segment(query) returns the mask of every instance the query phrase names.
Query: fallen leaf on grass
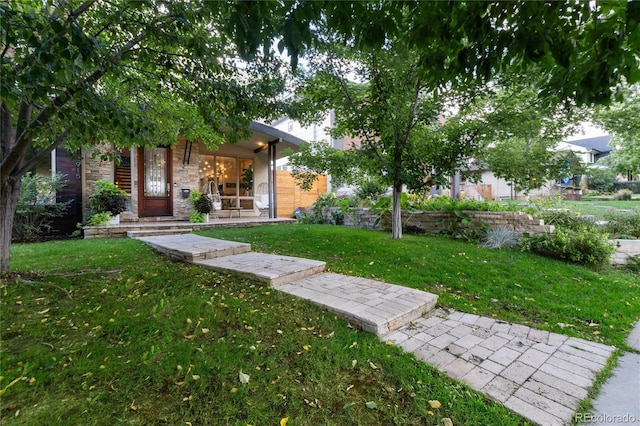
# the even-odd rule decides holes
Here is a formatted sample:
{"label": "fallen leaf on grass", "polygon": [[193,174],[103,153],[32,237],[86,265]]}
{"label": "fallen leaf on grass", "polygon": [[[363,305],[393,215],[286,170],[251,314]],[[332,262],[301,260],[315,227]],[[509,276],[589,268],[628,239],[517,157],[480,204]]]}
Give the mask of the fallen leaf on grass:
{"label": "fallen leaf on grass", "polygon": [[377,408],[377,404],[373,401],[369,401],[365,403],[365,406],[370,409],[374,409]]}
{"label": "fallen leaf on grass", "polygon": [[445,426],[455,426],[450,418],[443,418],[442,421],[444,425]]}
{"label": "fallen leaf on grass", "polygon": [[374,370],[378,369],[378,368],[373,362],[369,361],[369,364],[370,368],[374,369]]}
{"label": "fallen leaf on grass", "polygon": [[241,370],[239,373],[239,381],[243,384],[248,384],[250,379],[250,376],[246,374],[244,374]]}
{"label": "fallen leaf on grass", "polygon": [[286,426],[288,421],[288,417],[287,417],[280,419],[280,426]]}
{"label": "fallen leaf on grass", "polygon": [[428,402],[431,408],[436,409],[440,408],[441,407],[441,403],[437,400],[429,400]]}

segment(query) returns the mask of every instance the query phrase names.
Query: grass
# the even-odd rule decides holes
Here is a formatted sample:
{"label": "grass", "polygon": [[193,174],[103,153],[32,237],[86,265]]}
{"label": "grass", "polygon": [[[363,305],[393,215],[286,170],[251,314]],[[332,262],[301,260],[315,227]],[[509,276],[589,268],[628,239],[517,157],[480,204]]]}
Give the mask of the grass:
{"label": "grass", "polygon": [[[220,274],[200,267],[169,262],[139,242],[127,239],[62,241],[12,246],[12,264],[15,275],[2,278],[0,306],[0,413],[3,425],[114,425],[181,425],[275,425],[288,418],[288,425],[442,425],[442,418],[451,418],[456,425],[523,425],[527,422],[510,411],[368,333],[353,329],[344,321],[319,308],[246,279]],[[303,255],[336,251],[334,262],[355,246],[339,247],[345,239],[358,238],[362,243],[375,242],[395,248],[381,233],[352,233],[347,229],[292,226],[237,230],[236,238],[283,239],[279,244],[295,246],[293,238],[306,238]],[[363,245],[359,257],[373,263],[371,267],[393,268],[394,260],[369,256],[377,250]],[[240,372],[250,376],[247,385],[240,382]],[[441,408],[431,408],[429,400],[441,401]],[[431,251],[431,259],[441,255]]]}
{"label": "grass", "polygon": [[547,330],[579,337],[627,349],[625,339],[640,316],[640,279],[628,271],[608,268],[598,271],[516,250],[493,250],[442,237],[406,235],[401,240],[393,241],[388,234],[326,225],[289,225],[243,229],[217,229],[201,233],[208,236],[251,243],[254,250],[309,258],[326,261],[328,269],[340,273],[378,279],[438,294],[440,306],[525,324]]}
{"label": "grass", "polygon": [[640,214],[640,199],[636,200],[626,201],[602,201],[598,200],[588,201],[561,201],[560,206],[573,211],[579,212],[583,215],[590,215],[600,219],[605,219],[607,213],[613,210],[630,210]]}

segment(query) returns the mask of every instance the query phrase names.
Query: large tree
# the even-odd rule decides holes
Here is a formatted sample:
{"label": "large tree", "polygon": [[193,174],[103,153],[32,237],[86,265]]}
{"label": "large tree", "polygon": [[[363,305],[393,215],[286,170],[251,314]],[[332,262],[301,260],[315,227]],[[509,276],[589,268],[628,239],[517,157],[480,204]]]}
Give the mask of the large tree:
{"label": "large tree", "polygon": [[421,190],[450,175],[474,152],[475,134],[453,131],[453,127],[437,120],[447,101],[452,101],[451,89],[442,94],[442,87],[435,87],[427,74],[421,69],[417,52],[392,43],[382,49],[361,51],[338,46],[334,43],[325,44],[307,64],[313,75],[304,81],[298,93],[301,103],[308,105],[299,110],[326,113],[330,107],[334,113],[335,125],[331,130],[332,136],[351,138],[355,143],[344,156],[327,147],[313,147],[291,157],[295,175],[303,179],[314,176],[311,172],[338,173],[341,180],[348,179],[349,168],[360,170],[363,174],[376,177],[378,181],[391,187],[393,192],[392,211],[392,239],[401,238],[401,196],[404,186],[414,191]]}
{"label": "large tree", "polygon": [[240,61],[230,37],[234,30],[228,24],[239,12],[233,3],[180,0],[150,2],[85,0],[47,1],[15,0],[1,3],[2,33],[0,176],[0,272],[8,272],[12,224],[21,186],[21,177],[61,144],[70,150],[102,143],[114,149],[124,146],[175,143],[178,133],[214,146],[224,140],[233,140],[241,135],[251,120],[275,112],[276,96],[283,87],[276,59],[254,54],[251,62]]}
{"label": "large tree", "polygon": [[559,102],[555,99],[537,97],[536,89],[540,73],[535,68],[524,74],[514,75],[506,74],[481,95],[462,108],[457,115],[463,117],[467,115],[476,116],[476,120],[490,124],[484,128],[478,145],[482,147],[475,156],[476,163],[511,183],[516,192],[523,191],[527,195],[531,190],[540,188],[552,180],[580,174],[581,170],[579,161],[572,152],[559,152],[556,148],[559,142],[576,131],[581,121],[585,119],[587,112],[585,108],[578,108],[570,102]]}
{"label": "large tree", "polygon": [[636,179],[640,179],[640,85],[637,84],[623,89],[624,97],[623,99],[608,106],[601,106],[596,109],[593,120],[609,132],[613,137],[610,143],[615,148],[610,155],[601,161],[619,173]]}

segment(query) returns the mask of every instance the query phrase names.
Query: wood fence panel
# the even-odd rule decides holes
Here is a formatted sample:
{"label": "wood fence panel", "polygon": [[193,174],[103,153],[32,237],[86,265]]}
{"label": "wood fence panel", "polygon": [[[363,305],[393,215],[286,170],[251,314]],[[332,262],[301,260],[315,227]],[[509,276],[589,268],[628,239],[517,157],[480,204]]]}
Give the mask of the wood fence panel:
{"label": "wood fence panel", "polygon": [[294,211],[298,208],[311,206],[315,202],[318,197],[327,193],[327,179],[326,175],[319,175],[318,179],[309,191],[303,191],[296,184],[290,172],[286,171],[277,171],[276,181],[277,189],[277,213],[278,217],[291,217]]}

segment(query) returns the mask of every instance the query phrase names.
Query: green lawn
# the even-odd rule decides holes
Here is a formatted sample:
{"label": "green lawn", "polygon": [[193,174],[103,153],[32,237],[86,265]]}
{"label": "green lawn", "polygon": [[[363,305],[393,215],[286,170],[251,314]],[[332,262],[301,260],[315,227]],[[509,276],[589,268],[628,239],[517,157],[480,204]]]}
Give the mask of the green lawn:
{"label": "green lawn", "polygon": [[[221,274],[199,267],[169,262],[138,241],[127,239],[52,242],[12,247],[12,267],[21,277],[2,278],[0,306],[0,413],[3,425],[279,425],[286,418],[289,425],[442,425],[442,418],[451,418],[456,425],[523,425],[528,423],[510,411],[368,333],[354,329],[344,321],[304,301],[282,294],[253,281]],[[273,237],[289,239],[294,228],[272,226]],[[240,382],[240,372],[249,376],[248,384]],[[429,401],[439,400],[441,408],[431,408]]]}
{"label": "green lawn", "polygon": [[561,206],[569,209],[573,211],[579,212],[583,215],[592,215],[601,219],[606,219],[606,214],[614,210],[630,210],[640,214],[640,199],[636,199],[629,201],[601,201],[597,200],[589,201],[591,200],[583,201],[565,201],[561,202]]}
{"label": "green lawn", "polygon": [[629,272],[608,267],[600,271],[514,250],[490,250],[474,244],[442,237],[406,235],[401,240],[392,241],[389,234],[327,225],[306,225],[300,224],[242,229],[235,228],[211,230],[201,234],[213,237],[251,243],[254,250],[324,260],[332,271],[381,280],[438,294],[441,306],[521,323],[621,347],[625,346],[624,340],[640,316],[640,280]]}
{"label": "green lawn", "polygon": [[[352,328],[344,321],[308,303],[270,289],[261,284],[190,265],[169,262],[139,242],[127,239],[63,241],[13,246],[11,264],[20,277],[4,278],[1,285],[0,410],[3,425],[134,424],[276,425],[288,417],[288,425],[441,425],[443,417],[451,418],[456,425],[526,425],[522,418],[372,335]],[[332,226],[288,225],[209,231],[206,235],[252,243],[255,251],[275,252],[327,261],[330,270],[374,278],[435,292],[440,295],[440,305],[528,324],[622,347],[633,323],[640,317],[640,283],[637,277],[611,268],[598,272],[516,251],[492,251],[459,241],[423,236],[408,236],[395,242],[387,234]],[[240,372],[251,376],[247,385],[240,382]],[[439,409],[430,408],[430,399],[443,403]]]}

